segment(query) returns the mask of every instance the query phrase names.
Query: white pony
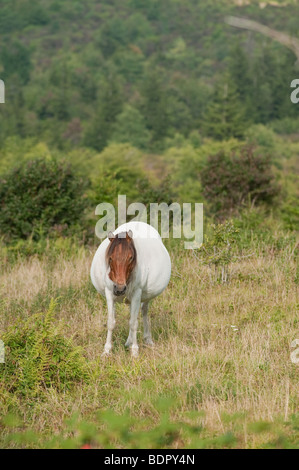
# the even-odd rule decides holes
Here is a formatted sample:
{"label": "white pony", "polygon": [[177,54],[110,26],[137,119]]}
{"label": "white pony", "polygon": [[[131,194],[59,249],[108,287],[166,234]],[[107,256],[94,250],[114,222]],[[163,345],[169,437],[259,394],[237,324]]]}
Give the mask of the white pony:
{"label": "white pony", "polygon": [[151,226],[143,222],[129,222],[120,226],[103,241],[95,253],[91,267],[91,281],[99,293],[106,296],[108,311],[108,320],[107,325],[108,329],[107,338],[103,354],[108,356],[112,348],[112,334],[115,324],[115,302],[121,302],[126,299],[130,304],[130,331],[125,345],[131,347],[132,356],[138,356],[137,332],[138,320],[138,314],[141,306],[144,328],[144,337],[146,344],[153,345],[147,313],[149,301],[160,294],[168,285],[171,273],[171,263],[169,254],[163,243],[159,233]]}

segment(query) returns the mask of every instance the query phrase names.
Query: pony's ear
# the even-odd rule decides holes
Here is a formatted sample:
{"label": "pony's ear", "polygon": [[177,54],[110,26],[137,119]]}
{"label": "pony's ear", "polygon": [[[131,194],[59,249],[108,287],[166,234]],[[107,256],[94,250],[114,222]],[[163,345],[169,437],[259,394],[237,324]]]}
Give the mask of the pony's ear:
{"label": "pony's ear", "polygon": [[127,237],[128,239],[132,239],[133,238],[133,234],[132,230],[129,230],[127,233]]}
{"label": "pony's ear", "polygon": [[108,234],[108,237],[110,241],[114,241],[112,240],[116,237],[115,236],[111,230]]}

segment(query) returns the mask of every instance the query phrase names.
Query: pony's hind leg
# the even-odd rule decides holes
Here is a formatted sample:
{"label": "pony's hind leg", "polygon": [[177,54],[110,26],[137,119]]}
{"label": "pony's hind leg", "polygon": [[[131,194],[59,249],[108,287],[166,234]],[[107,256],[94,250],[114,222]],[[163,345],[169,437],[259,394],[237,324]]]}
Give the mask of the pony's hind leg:
{"label": "pony's hind leg", "polygon": [[141,290],[136,290],[138,291],[135,291],[134,295],[131,301],[130,314],[130,330],[128,339],[126,344],[131,346],[131,353],[133,357],[137,357],[139,348],[138,346],[137,339],[138,316],[140,308],[141,298]]}
{"label": "pony's hind leg", "polygon": [[125,344],[125,347],[129,347],[128,348],[132,346],[132,338],[131,329],[130,327],[128,337]]}
{"label": "pony's hind leg", "polygon": [[148,317],[148,312],[149,302],[143,302],[141,307],[143,319],[144,331],[144,339],[146,344],[150,346],[154,345],[154,343],[152,339],[150,325]]}

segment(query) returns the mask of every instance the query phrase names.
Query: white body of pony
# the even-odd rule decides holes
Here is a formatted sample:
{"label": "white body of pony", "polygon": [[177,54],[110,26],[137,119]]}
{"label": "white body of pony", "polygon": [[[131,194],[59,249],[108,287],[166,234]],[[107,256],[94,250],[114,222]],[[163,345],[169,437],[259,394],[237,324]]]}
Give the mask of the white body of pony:
{"label": "white body of pony", "polygon": [[[163,243],[159,233],[151,226],[143,222],[129,222],[120,226],[103,241],[96,251],[91,267],[91,279],[94,286],[99,293],[106,297],[108,309],[107,338],[103,354],[108,355],[112,348],[112,334],[115,324],[115,302],[121,302],[125,300],[130,303],[130,330],[126,345],[131,347],[132,356],[138,356],[137,332],[139,311],[141,306],[144,328],[144,337],[146,344],[153,345],[147,313],[149,301],[160,294],[168,285],[171,273],[171,263],[169,254]],[[112,261],[107,255],[115,237],[117,238],[121,232],[135,248],[135,255],[134,266],[127,279],[123,280],[121,286],[114,281],[115,274],[111,272],[113,268],[112,262],[118,263],[118,259]],[[128,263],[132,262],[132,255],[128,259]],[[117,270],[121,268],[116,265]]]}

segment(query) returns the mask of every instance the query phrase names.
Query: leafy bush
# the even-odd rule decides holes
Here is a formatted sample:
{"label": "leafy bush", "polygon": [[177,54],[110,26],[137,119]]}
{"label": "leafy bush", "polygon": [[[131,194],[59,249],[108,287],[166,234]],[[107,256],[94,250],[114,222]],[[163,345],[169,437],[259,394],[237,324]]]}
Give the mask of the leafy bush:
{"label": "leafy bush", "polygon": [[211,236],[206,238],[205,242],[201,247],[202,263],[214,268],[214,281],[221,280],[222,284],[228,280],[228,268],[230,263],[238,259],[238,257],[234,256],[232,249],[234,244],[237,242],[239,235],[239,231],[231,221],[227,221],[223,224],[211,224]]}
{"label": "leafy bush", "polygon": [[68,164],[51,160],[36,159],[22,164],[3,176],[0,181],[0,201],[1,206],[0,219],[0,233],[9,241],[19,238],[25,239],[31,236],[37,240],[41,234],[47,234],[51,231],[65,232],[73,225],[81,221],[86,205],[84,194],[86,183],[74,173]]}
{"label": "leafy bush", "polygon": [[144,204],[149,207],[150,203],[157,203],[166,202],[167,204],[171,204],[175,196],[175,191],[171,185],[171,180],[169,176],[167,176],[160,181],[159,185],[153,186],[147,178],[139,178],[136,183],[138,189],[140,193],[140,201]]}
{"label": "leafy bush", "polygon": [[287,135],[298,133],[299,119],[294,117],[284,117],[283,119],[272,121],[270,124],[271,128],[278,134],[282,134]]}
{"label": "leafy bush", "polygon": [[16,396],[34,397],[41,396],[42,391],[48,388],[53,388],[59,391],[71,388],[74,383],[88,380],[88,364],[82,353],[81,348],[74,345],[72,339],[65,338],[61,333],[62,325],[58,328],[54,318],[55,301],[51,301],[48,311],[44,314],[33,315],[29,319],[10,328],[2,337],[5,347],[5,364],[0,369],[1,382],[0,391],[2,395],[12,394]]}
{"label": "leafy bush", "polygon": [[271,149],[275,146],[275,140],[276,136],[273,130],[261,124],[256,124],[249,127],[245,133],[245,137],[249,144],[257,145]]}
{"label": "leafy bush", "polygon": [[218,218],[222,218],[230,214],[235,213],[248,202],[257,206],[262,203],[271,204],[279,192],[279,188],[274,180],[274,176],[271,170],[271,163],[269,157],[265,155],[256,154],[252,147],[243,147],[239,156],[232,154],[228,155],[222,152],[209,158],[206,167],[201,173],[201,181],[204,195],[210,204],[211,210],[216,214]]}
{"label": "leafy bush", "polygon": [[[273,422],[263,421],[249,421],[245,413],[226,414],[222,412],[221,417],[224,424],[224,429],[210,435],[206,427],[201,424],[205,413],[196,411],[184,414],[181,419],[171,419],[169,404],[163,409],[157,404],[156,412],[159,418],[158,422],[154,424],[148,418],[144,420],[131,415],[126,411],[120,414],[112,410],[105,410],[98,412],[96,417],[92,421],[84,419],[76,413],[66,420],[64,428],[51,435],[30,430],[27,424],[19,417],[10,413],[2,418],[1,423],[7,434],[4,439],[5,447],[10,446],[21,448],[98,449],[175,449],[179,448],[188,449],[217,449],[240,448],[241,442],[242,428],[246,427],[248,435],[255,440],[262,435],[262,443],[257,444],[257,448],[297,449],[299,444],[296,438],[298,427],[298,414],[293,415],[289,421],[283,423],[277,419]],[[181,455],[177,463],[183,464],[188,463],[187,456]]]}

